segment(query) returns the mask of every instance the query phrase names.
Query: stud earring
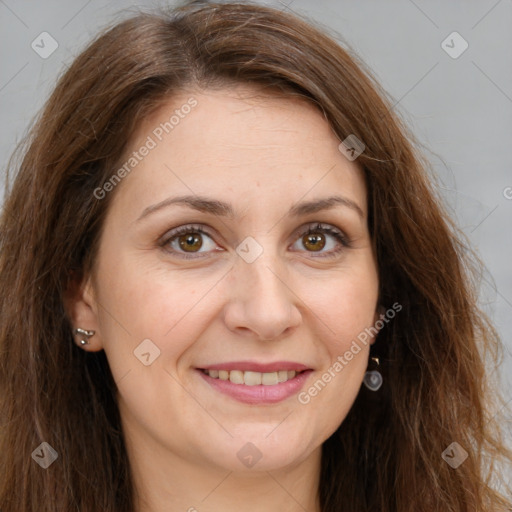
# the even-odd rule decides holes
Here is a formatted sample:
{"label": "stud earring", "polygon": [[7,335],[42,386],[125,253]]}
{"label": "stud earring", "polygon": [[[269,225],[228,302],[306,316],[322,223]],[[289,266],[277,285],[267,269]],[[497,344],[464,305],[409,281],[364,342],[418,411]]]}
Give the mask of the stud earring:
{"label": "stud earring", "polygon": [[81,346],[89,344],[89,340],[88,338],[94,335],[96,331],[92,330],[85,330],[80,328],[76,328],[75,330],[75,334],[78,334],[86,337],[86,339],[82,338],[80,341]]}
{"label": "stud earring", "polygon": [[[364,385],[370,390],[375,392],[379,390],[383,383],[383,378],[381,373],[376,369],[369,369],[365,374],[363,381]],[[375,364],[373,364],[374,368],[378,368],[380,364],[378,357],[371,357],[371,361]]]}

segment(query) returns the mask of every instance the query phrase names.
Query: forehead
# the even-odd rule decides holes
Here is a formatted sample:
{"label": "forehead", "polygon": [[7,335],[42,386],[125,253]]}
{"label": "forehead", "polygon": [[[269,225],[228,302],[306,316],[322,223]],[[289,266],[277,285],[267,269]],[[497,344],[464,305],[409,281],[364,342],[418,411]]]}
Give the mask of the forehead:
{"label": "forehead", "polygon": [[[134,164],[118,187],[116,194],[129,201],[133,209],[142,210],[150,203],[163,200],[170,195],[190,194],[223,196],[224,200],[234,203],[241,200],[245,203],[264,197],[277,199],[283,203],[293,201],[306,194],[311,196],[339,191],[359,202],[363,211],[366,206],[366,193],[362,171],[356,162],[350,161],[338,150],[339,140],[320,111],[304,99],[265,95],[255,88],[242,86],[229,89],[185,92],[175,95],[139,123],[121,162]],[[148,147],[143,157],[139,154],[144,147]]]}

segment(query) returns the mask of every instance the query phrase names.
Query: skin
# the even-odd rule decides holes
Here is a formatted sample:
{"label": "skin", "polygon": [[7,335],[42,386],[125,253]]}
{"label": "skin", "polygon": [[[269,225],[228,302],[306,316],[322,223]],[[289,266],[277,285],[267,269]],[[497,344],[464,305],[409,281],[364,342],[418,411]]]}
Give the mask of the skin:
{"label": "skin", "polygon": [[[177,95],[141,123],[125,156],[138,149],[157,127],[193,96],[199,104],[118,184],[107,216],[93,273],[85,278],[67,304],[73,325],[97,331],[84,350],[105,351],[119,391],[119,406],[137,492],[139,512],[161,512],[171,510],[229,511],[243,509],[247,511],[320,511],[317,495],[322,443],[339,427],[355,400],[368,364],[368,344],[307,404],[301,404],[295,395],[276,404],[248,405],[217,392],[198,375],[196,368],[229,361],[296,361],[314,369],[303,389],[307,390],[348,349],[359,333],[373,324],[377,318],[378,273],[367,225],[366,189],[361,168],[338,150],[339,141],[320,112],[302,100],[260,95],[256,89],[240,86],[213,91],[205,90]],[[195,194],[229,202],[236,215],[219,217],[174,204],[137,220],[145,209],[170,197]],[[158,243],[175,228],[198,223],[208,231],[198,252],[185,252],[175,241],[162,248]],[[328,197],[336,194],[349,199],[360,206],[363,215],[344,205],[292,218],[288,212],[295,203]],[[303,232],[317,223],[338,228],[351,242],[346,248],[331,235],[318,233],[317,245],[304,243]],[[254,238],[264,251],[253,263],[247,263],[235,250],[248,235]],[[147,367],[133,353],[144,339],[150,339],[161,352]],[[242,464],[236,453],[249,442],[256,446],[262,458],[251,469]]]}

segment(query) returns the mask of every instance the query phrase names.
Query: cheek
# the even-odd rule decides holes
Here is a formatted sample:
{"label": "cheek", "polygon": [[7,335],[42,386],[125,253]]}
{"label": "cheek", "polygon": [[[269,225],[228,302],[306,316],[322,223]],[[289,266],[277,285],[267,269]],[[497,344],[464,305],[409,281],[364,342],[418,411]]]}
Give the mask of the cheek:
{"label": "cheek", "polygon": [[182,422],[188,412],[173,410],[169,406],[169,397],[176,403],[190,403],[190,397],[180,383],[191,365],[193,344],[212,321],[216,305],[212,299],[215,291],[214,285],[219,279],[218,275],[193,276],[189,273],[172,271],[162,266],[145,266],[136,259],[120,258],[112,265],[103,267],[104,274],[109,276],[107,286],[103,286],[99,310],[104,348],[114,379],[118,386],[121,406],[125,414],[152,431],[157,424],[163,427],[179,423],[176,419],[178,411]]}
{"label": "cheek", "polygon": [[316,303],[318,313],[323,312],[321,318],[327,327],[322,329],[323,334],[319,352],[323,352],[322,364],[307,386],[298,396],[298,400],[308,420],[315,425],[319,437],[325,439],[335,432],[346,417],[358,394],[367,368],[371,337],[364,331],[373,325],[376,300],[376,293],[371,289],[363,289],[360,285],[352,288],[346,287],[344,295],[333,295],[330,300]]}
{"label": "cheek", "polygon": [[[102,274],[109,277],[104,286],[100,286],[102,293],[98,300],[102,335],[106,353],[114,371],[122,372],[135,361],[134,356],[142,342],[146,343],[158,356],[160,364],[173,366],[199,336],[211,320],[215,306],[212,299],[215,293],[210,294],[219,278],[217,273],[202,273],[172,271],[160,264],[149,267],[137,258],[119,257],[114,265],[104,266]],[[150,340],[157,348],[152,348],[151,344],[143,340]]]}
{"label": "cheek", "polygon": [[299,293],[306,297],[305,302],[317,318],[317,323],[322,326],[322,343],[329,354],[331,361],[350,348],[352,341],[374,323],[378,297],[378,280],[373,261],[369,258],[364,265],[348,267],[330,275],[313,286],[309,283],[303,286],[308,286],[308,290],[304,289]]}
{"label": "cheek", "polygon": [[373,260],[369,257],[365,264],[344,269],[330,276],[329,280],[317,287],[314,292],[309,294],[307,304],[318,320],[317,324],[321,333],[321,342],[318,349],[324,354],[323,363],[315,378],[299,397],[299,402],[309,409],[312,414],[325,419],[324,429],[328,433],[334,431],[344,419],[357,396],[368,364],[369,350],[373,331],[369,330],[374,324],[378,295],[378,280]]}

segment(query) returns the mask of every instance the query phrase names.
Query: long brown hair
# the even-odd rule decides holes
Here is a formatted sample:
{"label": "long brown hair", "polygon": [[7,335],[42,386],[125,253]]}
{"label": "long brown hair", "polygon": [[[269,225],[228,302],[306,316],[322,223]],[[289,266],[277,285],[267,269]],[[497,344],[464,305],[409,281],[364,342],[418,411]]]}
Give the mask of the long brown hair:
{"label": "long brown hair", "polygon": [[[363,388],[339,430],[324,443],[319,494],[323,512],[489,511],[512,506],[496,489],[497,463],[512,460],[492,412],[500,406],[498,391],[490,385],[487,363],[498,365],[501,353],[499,337],[477,304],[478,261],[440,204],[428,165],[404,123],[394,113],[390,99],[353,52],[343,49],[322,29],[286,12],[251,4],[195,4],[168,11],[137,14],[105,30],[75,60],[61,78],[19,151],[22,155],[6,195],[1,221],[0,297],[0,508],[3,512],[134,511],[134,491],[116,403],[116,388],[104,352],[87,353],[75,345],[63,298],[70,278],[87,274],[95,260],[102,225],[115,190],[99,201],[93,192],[112,176],[138,122],[178,91],[251,83],[265,92],[300,97],[317,106],[341,141],[352,133],[367,146],[358,159],[367,179],[370,227],[378,259],[381,305],[402,304],[403,310],[380,333],[374,349],[379,356],[385,385],[375,394]],[[30,455],[44,441],[58,452],[58,459],[44,471]],[[469,457],[455,470],[440,456],[453,441],[465,449]]]}

